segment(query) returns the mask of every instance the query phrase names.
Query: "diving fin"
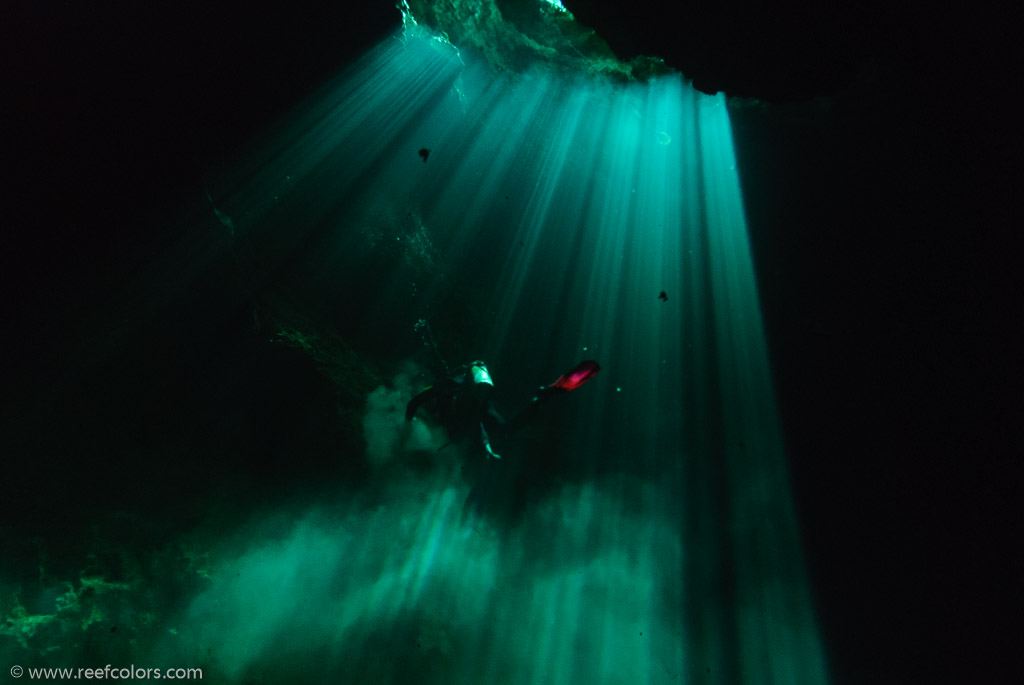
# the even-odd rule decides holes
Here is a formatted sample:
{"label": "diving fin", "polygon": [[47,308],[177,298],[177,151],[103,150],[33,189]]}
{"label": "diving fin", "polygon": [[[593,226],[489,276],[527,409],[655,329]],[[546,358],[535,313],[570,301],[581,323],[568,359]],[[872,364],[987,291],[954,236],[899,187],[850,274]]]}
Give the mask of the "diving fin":
{"label": "diving fin", "polygon": [[563,374],[555,381],[542,389],[541,394],[551,394],[568,392],[577,389],[596,375],[600,369],[600,365],[596,361],[590,360],[585,360],[569,371]]}

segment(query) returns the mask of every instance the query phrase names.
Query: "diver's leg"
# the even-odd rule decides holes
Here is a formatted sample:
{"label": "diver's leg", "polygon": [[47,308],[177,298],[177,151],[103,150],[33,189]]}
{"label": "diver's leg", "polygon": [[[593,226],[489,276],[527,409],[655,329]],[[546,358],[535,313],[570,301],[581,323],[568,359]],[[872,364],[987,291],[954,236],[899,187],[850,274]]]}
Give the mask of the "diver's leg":
{"label": "diver's leg", "polygon": [[521,430],[537,418],[540,412],[541,402],[535,397],[528,405],[510,420],[505,422],[503,428],[503,435],[512,435]]}

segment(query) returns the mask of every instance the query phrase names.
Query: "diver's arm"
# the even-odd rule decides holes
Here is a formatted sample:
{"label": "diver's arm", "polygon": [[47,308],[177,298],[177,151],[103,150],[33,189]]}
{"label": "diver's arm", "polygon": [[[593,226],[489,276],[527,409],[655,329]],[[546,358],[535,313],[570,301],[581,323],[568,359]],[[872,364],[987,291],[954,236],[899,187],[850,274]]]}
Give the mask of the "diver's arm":
{"label": "diver's arm", "polygon": [[411,421],[415,415],[420,406],[426,402],[436,397],[437,391],[436,386],[430,386],[411,399],[407,404],[405,415],[406,421]]}
{"label": "diver's arm", "polygon": [[488,458],[501,459],[500,455],[494,452],[492,449],[487,431],[482,421],[479,425],[482,443]]}

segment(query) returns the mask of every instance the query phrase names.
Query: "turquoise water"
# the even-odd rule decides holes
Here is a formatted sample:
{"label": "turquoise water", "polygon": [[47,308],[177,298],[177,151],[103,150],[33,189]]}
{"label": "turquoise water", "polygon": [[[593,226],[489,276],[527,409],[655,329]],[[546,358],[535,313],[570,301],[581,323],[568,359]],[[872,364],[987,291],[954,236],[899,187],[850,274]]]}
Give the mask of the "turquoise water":
{"label": "turquoise water", "polygon": [[[623,85],[542,68],[515,75],[497,73],[478,56],[422,32],[388,38],[288,116],[210,182],[190,240],[153,272],[156,284],[183,282],[214,268],[241,314],[212,385],[195,381],[194,397],[224,394],[213,412],[180,408],[180,423],[139,451],[164,441],[163,463],[189,466],[170,481],[180,495],[169,510],[134,501],[97,518],[91,538],[51,562],[43,545],[18,549],[24,573],[6,583],[5,654],[13,665],[200,667],[206,677],[228,682],[826,682],[827,671],[802,562],[725,99],[695,92],[679,75]],[[524,433],[495,442],[500,464],[462,445],[447,446],[443,427],[427,415],[406,426],[405,402],[438,374],[437,358],[413,330],[417,320],[430,320],[439,353],[452,365],[482,357],[495,380],[494,403],[509,415],[580,358],[598,359],[603,371],[584,387],[551,403]],[[183,347],[167,344],[178,368],[197,374]],[[270,396],[256,413],[241,409],[246,394]],[[204,436],[201,455],[187,454],[190,430]],[[258,454],[233,454],[238,443],[262,446]]]}

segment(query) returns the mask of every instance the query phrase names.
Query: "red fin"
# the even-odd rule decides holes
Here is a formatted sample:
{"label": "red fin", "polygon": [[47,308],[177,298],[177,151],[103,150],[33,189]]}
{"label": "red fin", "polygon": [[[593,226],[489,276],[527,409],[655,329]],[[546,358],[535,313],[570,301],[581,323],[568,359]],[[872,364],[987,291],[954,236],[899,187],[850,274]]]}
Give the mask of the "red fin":
{"label": "red fin", "polygon": [[587,360],[582,362],[572,369],[561,376],[554,382],[547,387],[550,389],[557,388],[567,391],[575,390],[595,376],[600,369],[599,364],[595,361]]}

